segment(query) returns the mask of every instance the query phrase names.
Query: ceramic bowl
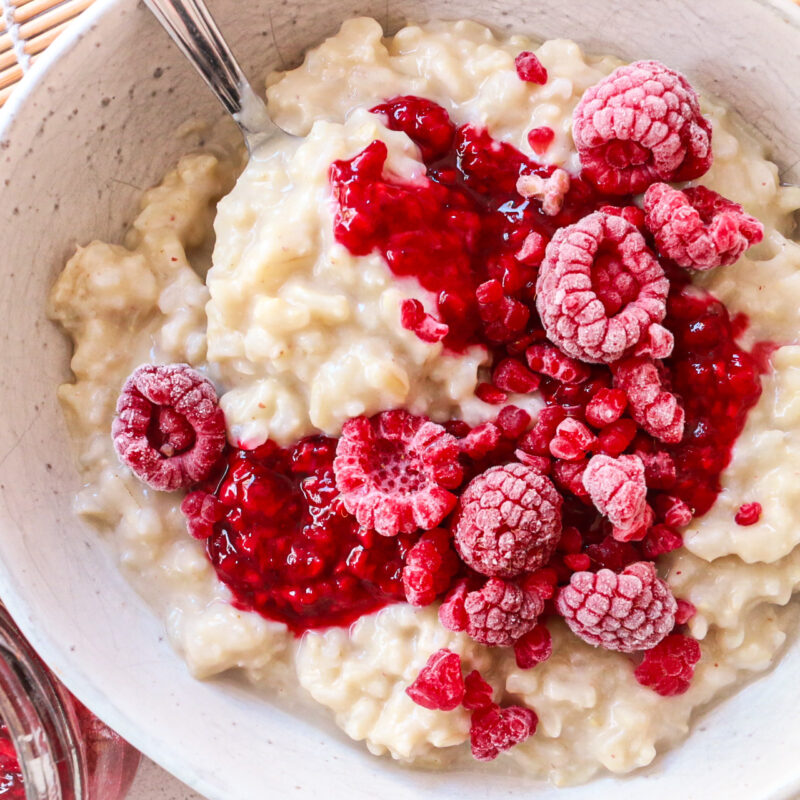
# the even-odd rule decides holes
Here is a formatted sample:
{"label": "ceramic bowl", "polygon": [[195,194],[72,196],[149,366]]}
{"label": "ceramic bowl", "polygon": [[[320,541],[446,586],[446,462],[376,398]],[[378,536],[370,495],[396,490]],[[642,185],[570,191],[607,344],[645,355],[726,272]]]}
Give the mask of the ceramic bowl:
{"label": "ceramic bowl", "polygon": [[[800,706],[800,641],[790,645],[775,669],[699,718],[688,741],[631,778],[605,778],[586,787],[558,790],[498,772],[436,773],[408,770],[372,756],[339,733],[251,695],[233,679],[195,682],[166,642],[159,619],[124,582],[102,537],[75,519],[69,506],[78,484],[54,391],[68,375],[69,346],[44,313],[46,293],[77,242],[118,239],[135,211],[140,189],[156,182],[185,146],[173,133],[189,116],[217,118],[220,108],[144,8],[133,0],[98,0],[38,62],[3,111],[0,126],[0,217],[2,228],[0,319],[3,366],[0,376],[0,594],[28,638],[78,697],[146,754],[212,800],[255,800],[261,797],[398,798],[527,796],[534,790],[540,800],[598,798],[739,798],[773,800],[795,797],[800,784],[800,721],[795,710]],[[335,31],[343,19],[358,13],[372,14],[392,31],[408,20],[471,17],[501,30],[575,38],[589,50],[660,59],[690,74],[697,85],[731,102],[772,143],[775,158],[796,181],[800,159],[800,11],[787,0],[705,0],[691,4],[681,0],[530,0],[522,4],[506,0],[217,0],[210,5],[251,76],[262,76],[268,68],[297,64],[304,49]]]}

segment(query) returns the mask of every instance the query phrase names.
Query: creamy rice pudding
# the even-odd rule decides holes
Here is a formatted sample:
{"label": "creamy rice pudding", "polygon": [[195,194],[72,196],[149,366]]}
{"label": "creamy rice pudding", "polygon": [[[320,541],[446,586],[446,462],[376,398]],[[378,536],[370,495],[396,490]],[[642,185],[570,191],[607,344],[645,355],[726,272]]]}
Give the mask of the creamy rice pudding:
{"label": "creamy rice pudding", "polygon": [[[800,494],[795,469],[800,460],[800,245],[791,238],[800,189],[781,186],[763,147],[721,102],[697,96],[686,80],[661,64],[585,56],[574,42],[500,38],[472,22],[413,24],[387,38],[373,19],[352,19],[294,70],[268,77],[269,112],[288,135],[272,140],[246,163],[226,150],[188,154],[144,199],[123,246],[93,242],[73,255],[53,289],[50,312],[74,340],[73,382],[59,388],[86,486],[76,500],[76,512],[112,533],[124,571],[163,616],[172,641],[198,679],[237,668],[258,691],[290,691],[329,707],[339,727],[378,755],[439,768],[499,756],[525,772],[563,785],[587,780],[601,769],[629,773],[687,735],[694,711],[773,663],[796,617],[791,595],[800,583]],[[213,263],[207,274],[200,254],[214,237]]]}

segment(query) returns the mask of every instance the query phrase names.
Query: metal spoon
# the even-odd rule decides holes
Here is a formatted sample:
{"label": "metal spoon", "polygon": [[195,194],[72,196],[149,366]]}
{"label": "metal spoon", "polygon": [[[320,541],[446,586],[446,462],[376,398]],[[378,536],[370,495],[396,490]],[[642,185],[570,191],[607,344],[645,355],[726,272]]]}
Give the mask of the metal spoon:
{"label": "metal spoon", "polygon": [[267,139],[281,130],[269,117],[265,103],[252,88],[239,64],[226,43],[203,0],[145,0],[146,4],[183,53],[194,66],[240,128],[250,153]]}

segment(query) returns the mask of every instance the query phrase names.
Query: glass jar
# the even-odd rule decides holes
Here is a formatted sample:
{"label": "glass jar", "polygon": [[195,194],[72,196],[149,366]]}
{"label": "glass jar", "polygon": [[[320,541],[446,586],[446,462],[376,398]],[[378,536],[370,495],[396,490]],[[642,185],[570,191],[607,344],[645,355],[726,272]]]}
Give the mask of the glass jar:
{"label": "glass jar", "polygon": [[45,666],[24,638],[4,607],[0,605],[0,751],[0,800],[122,800],[130,787],[139,764],[140,754],[106,726],[68,692]]}

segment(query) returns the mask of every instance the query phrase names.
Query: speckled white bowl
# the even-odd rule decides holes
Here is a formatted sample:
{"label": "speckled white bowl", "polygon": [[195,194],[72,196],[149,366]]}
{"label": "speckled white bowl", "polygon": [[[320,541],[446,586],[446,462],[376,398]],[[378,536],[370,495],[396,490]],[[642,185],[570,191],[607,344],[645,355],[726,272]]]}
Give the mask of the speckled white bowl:
{"label": "speckled white bowl", "polygon": [[[220,109],[145,10],[133,0],[100,0],[41,58],[0,115],[0,219],[2,223],[0,334],[4,361],[0,379],[0,593],[23,630],[64,682],[90,707],[148,755],[213,800],[256,800],[261,797],[384,798],[527,796],[533,789],[540,799],[649,798],[789,800],[800,790],[800,680],[800,642],[792,645],[774,670],[701,718],[688,742],[634,777],[561,792],[494,771],[436,774],[406,770],[372,757],[359,745],[253,697],[232,680],[195,682],[164,640],[160,622],[121,578],[103,541],[73,517],[69,505],[77,485],[54,387],[68,375],[68,346],[43,313],[47,290],[76,243],[119,237],[134,211],[140,189],[156,181],[185,146],[172,134],[190,116],[215,117]],[[407,19],[472,17],[501,29],[575,38],[591,50],[615,52],[624,57],[655,57],[689,73],[697,84],[733,103],[773,143],[776,160],[797,174],[800,161],[800,11],[787,0],[644,0],[636,4],[626,0],[392,0],[218,0],[211,5],[252,76],[273,66],[295,64],[304,49],[334,31],[345,17],[368,12],[394,30]]]}

